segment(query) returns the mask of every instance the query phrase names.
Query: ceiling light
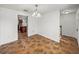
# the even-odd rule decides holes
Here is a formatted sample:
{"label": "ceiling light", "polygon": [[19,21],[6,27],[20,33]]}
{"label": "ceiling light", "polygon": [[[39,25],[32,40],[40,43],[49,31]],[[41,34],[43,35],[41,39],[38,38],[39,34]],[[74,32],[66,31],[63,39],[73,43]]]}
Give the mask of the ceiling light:
{"label": "ceiling light", "polygon": [[72,12],[72,10],[65,10],[61,13],[66,14],[68,14]]}
{"label": "ceiling light", "polygon": [[38,5],[36,4],[35,6],[36,8],[33,13],[32,16],[35,17],[41,17],[41,14],[39,13],[37,7],[38,9]]}

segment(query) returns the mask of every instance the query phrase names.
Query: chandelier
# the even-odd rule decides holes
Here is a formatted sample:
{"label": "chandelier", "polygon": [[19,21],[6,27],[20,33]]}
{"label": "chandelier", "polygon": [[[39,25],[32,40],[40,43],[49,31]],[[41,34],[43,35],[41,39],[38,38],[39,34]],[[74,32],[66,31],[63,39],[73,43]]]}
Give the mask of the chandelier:
{"label": "chandelier", "polygon": [[32,16],[35,17],[41,17],[41,15],[38,11],[38,5],[36,3],[35,8],[36,8],[33,13]]}

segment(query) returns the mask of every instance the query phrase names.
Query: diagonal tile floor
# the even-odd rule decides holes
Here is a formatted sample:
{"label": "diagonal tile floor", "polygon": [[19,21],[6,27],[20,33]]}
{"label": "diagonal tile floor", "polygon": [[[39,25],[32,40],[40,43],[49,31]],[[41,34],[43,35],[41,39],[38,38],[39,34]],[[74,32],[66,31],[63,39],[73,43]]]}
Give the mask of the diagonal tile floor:
{"label": "diagonal tile floor", "polygon": [[30,36],[27,40],[27,38],[24,34],[23,36],[20,34],[21,35],[19,39],[20,40],[18,40],[14,42],[3,45],[0,47],[0,53],[5,54],[63,54],[67,53],[65,54],[70,53],[68,54],[75,53],[79,53],[79,48],[78,48],[76,39],[71,37],[66,36],[62,36],[61,41],[60,39],[60,43],[58,43],[54,41],[42,36],[37,34],[35,35]]}

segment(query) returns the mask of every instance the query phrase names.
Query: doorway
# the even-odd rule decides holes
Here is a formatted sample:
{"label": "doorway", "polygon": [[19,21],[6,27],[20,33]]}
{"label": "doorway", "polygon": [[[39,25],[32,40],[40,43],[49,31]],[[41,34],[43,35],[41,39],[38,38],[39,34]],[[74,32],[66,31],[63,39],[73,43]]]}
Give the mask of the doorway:
{"label": "doorway", "polygon": [[61,35],[64,35],[73,37],[77,38],[77,31],[76,20],[75,15],[77,14],[73,13],[70,13],[72,14],[61,14],[60,17],[60,23]]}
{"label": "doorway", "polygon": [[28,16],[18,15],[18,39],[24,39],[28,37],[28,33],[27,29],[28,25]]}
{"label": "doorway", "polygon": [[[67,14],[60,14],[60,32],[61,38],[63,38],[62,42],[63,40],[65,40],[63,41],[68,43],[68,41],[71,46],[72,45],[77,46],[78,44],[78,40],[77,42],[78,38],[77,40],[78,36],[78,30],[76,18],[75,15],[76,17],[76,13],[71,13]],[[70,44],[70,43],[71,43],[72,44]]]}

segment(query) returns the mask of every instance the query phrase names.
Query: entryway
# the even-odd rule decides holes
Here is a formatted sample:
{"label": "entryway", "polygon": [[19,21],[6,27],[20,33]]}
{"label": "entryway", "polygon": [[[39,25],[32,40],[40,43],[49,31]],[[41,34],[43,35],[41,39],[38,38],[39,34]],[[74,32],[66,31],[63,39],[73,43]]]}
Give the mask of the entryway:
{"label": "entryway", "polygon": [[22,39],[28,37],[27,29],[28,25],[28,16],[18,15],[18,39]]}

